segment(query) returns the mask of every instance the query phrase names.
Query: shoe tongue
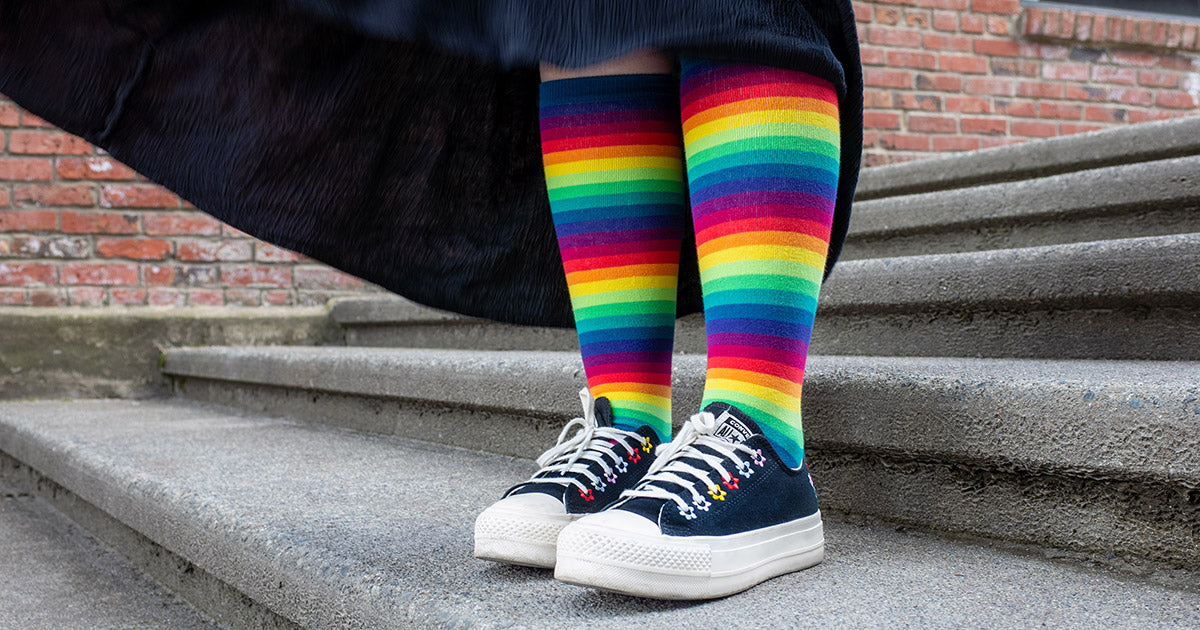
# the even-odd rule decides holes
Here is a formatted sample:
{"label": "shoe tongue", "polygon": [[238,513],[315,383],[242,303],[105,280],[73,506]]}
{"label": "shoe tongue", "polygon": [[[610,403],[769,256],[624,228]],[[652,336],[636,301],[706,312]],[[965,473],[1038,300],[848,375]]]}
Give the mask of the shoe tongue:
{"label": "shoe tongue", "polygon": [[735,444],[743,442],[752,436],[761,433],[761,429],[752,419],[735,407],[727,403],[715,402],[707,406],[704,411],[711,413],[716,417],[715,428],[713,432],[713,436]]}
{"label": "shoe tongue", "polygon": [[594,403],[594,414],[598,427],[610,427],[614,426],[614,414],[611,403],[607,397],[597,397]]}

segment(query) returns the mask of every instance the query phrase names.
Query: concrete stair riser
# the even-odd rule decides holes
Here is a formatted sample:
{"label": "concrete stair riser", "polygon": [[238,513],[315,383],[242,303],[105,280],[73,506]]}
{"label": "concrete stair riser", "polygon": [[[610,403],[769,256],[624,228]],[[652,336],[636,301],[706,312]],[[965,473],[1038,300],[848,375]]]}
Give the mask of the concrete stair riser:
{"label": "concrete stair riser", "polygon": [[856,202],[843,256],[844,260],[1025,247],[1200,231],[1200,155],[1167,160],[1123,165],[1006,183]]}
{"label": "concrete stair riser", "polygon": [[[844,261],[823,288],[811,351],[822,354],[1108,359],[1200,360],[1200,265],[1200,234],[1180,234],[1030,248],[850,261]],[[340,318],[349,345],[544,350],[576,350],[577,343],[573,330],[507,326],[466,318],[454,319],[402,300],[366,299],[341,302],[332,309],[357,316]],[[677,327],[676,352],[704,354],[705,344],[702,315],[683,318]]]}
{"label": "concrete stair riser", "polygon": [[[814,471],[831,478],[825,504],[831,509],[888,518],[872,489],[914,486],[909,493],[935,499],[895,515],[900,520],[943,529],[1097,551],[1105,534],[1139,553],[1176,562],[1193,557],[1178,523],[1200,519],[1200,506],[1177,501],[1200,486],[1200,366],[1188,363],[1061,362],[813,357],[806,380],[806,435]],[[182,382],[181,393],[186,397],[342,426],[531,457],[552,442],[563,419],[577,415],[573,393],[583,381],[569,353],[479,353],[347,348],[337,353],[236,350],[236,356],[203,349],[175,351],[169,355],[166,370]],[[1037,493],[1021,500],[1031,511],[981,527],[988,505],[971,498],[988,495],[992,477],[1013,479],[1008,487],[1061,488],[1063,493]],[[1080,488],[1096,499],[1089,510],[1115,509],[1128,502],[1130,483],[1154,489],[1142,497],[1150,509],[1137,518],[1109,519],[1075,538],[1079,525],[1054,515],[1078,515]],[[677,410],[696,409],[703,382],[694,378],[676,378]],[[678,374],[702,374],[702,357],[680,357]],[[906,478],[904,465],[930,466],[923,478]],[[948,519],[947,510],[976,516]]]}
{"label": "concrete stair riser", "polygon": [[1075,171],[1200,154],[1200,115],[1127,126],[929,158],[903,163],[863,169],[856,188],[856,201],[1041,177]]}

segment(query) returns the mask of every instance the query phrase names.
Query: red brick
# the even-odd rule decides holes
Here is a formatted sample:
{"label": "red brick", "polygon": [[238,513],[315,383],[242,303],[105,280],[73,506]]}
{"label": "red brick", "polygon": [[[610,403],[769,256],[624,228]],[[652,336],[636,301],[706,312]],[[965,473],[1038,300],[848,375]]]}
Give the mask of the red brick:
{"label": "red brick", "polygon": [[110,304],[117,305],[137,305],[146,304],[147,289],[137,289],[114,287],[110,289]]}
{"label": "red brick", "polygon": [[1194,24],[1186,24],[1182,32],[1180,46],[1185,49],[1193,50],[1197,49],[1200,42],[1200,25]]}
{"label": "red brick", "polygon": [[872,20],[873,16],[874,6],[866,2],[860,2],[856,1],[851,4],[856,21],[864,22],[868,22]]}
{"label": "red brick", "polygon": [[1040,80],[1023,80],[1016,85],[1016,96],[1023,96],[1033,98],[1062,98],[1062,86],[1055,83],[1040,82]]}
{"label": "red brick", "polygon": [[66,233],[131,234],[138,232],[138,219],[137,215],[115,213],[109,212],[87,212],[63,211],[61,217],[62,231]]}
{"label": "red brick", "polygon": [[57,213],[52,211],[28,210],[21,210],[9,211],[0,211],[0,231],[49,231],[57,229]]}
{"label": "red brick", "polygon": [[865,111],[863,115],[864,119],[864,128],[877,129],[899,129],[901,120],[900,113],[894,112]]}
{"label": "red brick", "polygon": [[48,235],[19,235],[13,238],[13,253],[19,256],[41,258],[87,258],[91,255],[90,238],[50,234]]}
{"label": "red brick", "polygon": [[182,291],[165,289],[149,289],[147,303],[154,306],[182,306],[185,304],[186,296]]}
{"label": "red brick", "polygon": [[886,108],[891,106],[892,100],[892,92],[889,90],[881,90],[868,88],[864,90],[864,108]]}
{"label": "red brick", "polygon": [[965,92],[969,94],[986,94],[1002,96],[1013,96],[1015,92],[1015,84],[1012,79],[985,77],[971,77],[966,79],[964,86]]}
{"label": "red brick", "polygon": [[1038,107],[1034,101],[1022,100],[996,99],[994,103],[995,113],[1000,114],[1017,117],[1038,117]]}
{"label": "red brick", "polygon": [[985,23],[984,16],[971,14],[963,14],[960,20],[961,28],[963,33],[977,34],[981,34],[985,32]]}
{"label": "red brick", "polygon": [[893,99],[893,106],[900,109],[909,110],[916,110],[934,112],[942,111],[942,99],[940,95],[927,94],[907,92],[902,92],[895,95]]}
{"label": "red brick", "polygon": [[958,14],[953,12],[945,11],[935,11],[933,15],[933,29],[943,31],[956,31],[958,28]]}
{"label": "red brick", "polygon": [[972,0],[971,6],[971,10],[980,13],[1016,14],[1020,9],[1019,0]]}
{"label": "red brick", "polygon": [[61,289],[35,289],[30,291],[30,302],[31,306],[44,307],[66,306],[68,304],[65,292]]}
{"label": "red brick", "polygon": [[974,52],[979,55],[1015,57],[1020,55],[1022,51],[1021,45],[1018,41],[1005,40],[979,39],[974,42]]}
{"label": "red brick", "polygon": [[262,302],[262,291],[253,289],[226,289],[224,298],[225,304],[245,306],[259,306]]}
{"label": "red brick", "polygon": [[1175,73],[1162,72],[1149,70],[1140,70],[1138,73],[1138,83],[1143,86],[1150,87],[1158,87],[1173,88],[1179,86],[1180,82],[1180,75]]}
{"label": "red brick", "polygon": [[22,111],[21,126],[28,127],[43,127],[48,128],[53,127],[48,122],[26,111]]}
{"label": "red brick", "polygon": [[[256,245],[256,250],[254,258],[257,262],[279,263],[292,262],[307,260],[307,257],[292,251],[264,242],[258,242]],[[864,118],[870,113],[866,111]]]}
{"label": "red brick", "polygon": [[228,241],[224,240],[188,240],[178,242],[176,257],[183,261],[202,261],[207,262],[220,261],[229,262],[250,260],[252,256],[252,242],[247,240]]}
{"label": "red brick", "polygon": [[988,99],[978,97],[964,96],[947,96],[945,102],[947,112],[948,111],[967,113],[991,113],[991,105]]}
{"label": "red brick", "polygon": [[1057,136],[1057,127],[1055,123],[1039,121],[1013,121],[1011,127],[1011,133],[1017,136],[1036,137],[1047,138]]}
{"label": "red brick", "polygon": [[269,305],[290,305],[294,303],[294,296],[291,291],[279,290],[272,291],[263,291],[263,303]]}
{"label": "red brick", "polygon": [[68,294],[71,306],[99,306],[104,304],[106,292],[104,288],[96,287],[75,287],[68,290]]}
{"label": "red brick", "polygon": [[934,151],[969,151],[979,149],[981,145],[980,138],[957,135],[951,135],[947,136],[934,136],[932,139],[932,146]]}
{"label": "red brick", "polygon": [[938,57],[931,53],[916,51],[896,51],[894,50],[887,53],[887,65],[894,67],[902,67],[922,69],[937,69],[938,63]]}
{"label": "red brick", "polygon": [[1078,133],[1084,133],[1107,128],[1102,125],[1094,125],[1070,123],[1062,123],[1060,126],[1060,135],[1068,135]]}
{"label": "red brick", "polygon": [[1085,119],[1089,121],[1106,122],[1124,122],[1125,110],[1122,108],[1116,108],[1096,106],[1086,106],[1084,114]]}
{"label": "red brick", "polygon": [[1011,35],[1012,27],[1010,18],[999,16],[987,16],[987,32],[994,35],[1005,36]]}
{"label": "red brick", "polygon": [[1100,43],[1108,41],[1108,33],[1109,17],[1102,14],[1097,14],[1092,17],[1092,21],[1089,34],[1089,40]]}
{"label": "red brick", "polygon": [[1046,118],[1074,120],[1080,120],[1083,116],[1083,108],[1077,105],[1047,102],[1040,103],[1040,113],[1041,117]]}
{"label": "red brick", "polygon": [[1021,48],[1020,56],[1047,61],[1052,60],[1064,60],[1069,58],[1071,49],[1065,46],[1055,44],[1041,43],[1020,42]]}
{"label": "red brick", "polygon": [[19,115],[20,111],[14,103],[0,103],[0,127],[15,127],[19,125]]}
{"label": "red brick", "polygon": [[137,177],[137,173],[127,166],[109,157],[103,156],[95,156],[86,158],[66,157],[57,159],[57,174],[60,179],[72,180],[76,179],[99,180],[131,180]]}
{"label": "red brick", "polygon": [[292,277],[292,270],[288,267],[243,265],[221,268],[221,282],[229,286],[238,287],[256,286],[263,287],[285,287],[291,285]]}
{"label": "red brick", "polygon": [[52,160],[45,158],[15,157],[0,157],[0,180],[33,181],[49,181],[53,175]]}
{"label": "red brick", "polygon": [[1100,82],[1124,85],[1135,85],[1137,82],[1137,70],[1132,68],[1125,68],[1110,66],[1092,66],[1091,80],[1095,82]]}
{"label": "red brick", "polygon": [[0,261],[0,285],[12,286],[49,285],[56,284],[56,265],[41,263],[17,263]]}
{"label": "red brick", "polygon": [[868,86],[902,88],[911,88],[913,84],[913,76],[911,71],[903,70],[895,70],[876,68],[864,68],[864,83]]}
{"label": "red brick", "polygon": [[918,28],[929,28],[932,17],[931,11],[927,10],[916,10],[910,9],[905,11],[904,19],[905,25]]}
{"label": "red brick", "polygon": [[221,231],[221,224],[217,219],[198,211],[184,213],[155,213],[146,215],[143,221],[146,235],[219,235]]}
{"label": "red brick", "polygon": [[911,132],[942,133],[956,133],[958,129],[956,119],[948,116],[937,116],[914,114],[909,114],[907,128]]}
{"label": "red brick", "polygon": [[1166,47],[1173,49],[1179,48],[1182,40],[1183,24],[1175,22],[1170,24],[1169,23],[1166,40]]}
{"label": "red brick", "polygon": [[85,155],[93,152],[92,146],[81,138],[58,131],[28,130],[15,130],[10,133],[9,144],[9,152],[15,154],[48,155],[60,154],[67,155]]}
{"label": "red brick", "polygon": [[1043,78],[1055,80],[1078,81],[1089,81],[1089,65],[1081,63],[1068,63],[1048,62],[1043,64],[1043,70],[1042,74]]}
{"label": "red brick", "polygon": [[1063,92],[1063,98],[1074,100],[1081,100],[1099,102],[1107,102],[1109,99],[1109,90],[1102,87],[1094,86],[1082,86],[1067,84],[1069,85],[1060,86]]}
{"label": "red brick", "polygon": [[1036,61],[1025,61],[1009,58],[995,58],[990,60],[990,64],[992,73],[998,76],[1017,76],[1036,77],[1040,75],[1040,63]]}
{"label": "red brick", "polygon": [[1008,130],[1008,122],[1006,119],[988,118],[973,118],[965,117],[960,120],[962,133],[967,134],[1006,134]]}
{"label": "red brick", "polygon": [[928,151],[931,147],[930,137],[926,135],[914,134],[888,133],[883,133],[880,137],[880,143],[883,147],[891,149],[912,150]]}
{"label": "red brick", "polygon": [[973,38],[965,36],[952,36],[935,33],[925,33],[922,42],[921,46],[928,50],[944,50],[966,52],[970,52],[972,49]]}
{"label": "red brick", "polygon": [[1197,107],[1197,99],[1190,94],[1186,92],[1170,90],[1161,90],[1155,102],[1159,107],[1181,109],[1189,109]]}
{"label": "red brick", "polygon": [[9,289],[0,290],[0,305],[7,306],[24,306],[29,304],[27,292],[23,290]]}
{"label": "red brick", "polygon": [[27,185],[15,187],[13,197],[16,205],[41,207],[50,206],[95,206],[95,198],[92,186],[85,184],[51,184],[49,185]]}
{"label": "red brick", "polygon": [[10,206],[11,202],[9,192],[7,188],[0,187],[0,207],[6,207]]}
{"label": "red brick", "polygon": [[12,252],[12,238],[5,236],[0,238],[0,258],[2,258],[10,256]]}
{"label": "red brick", "polygon": [[875,22],[887,25],[895,25],[899,23],[901,14],[900,10],[898,8],[890,7],[879,7],[875,13]]}
{"label": "red brick", "polygon": [[100,207],[117,208],[169,208],[178,207],[179,199],[175,194],[158,186],[128,185],[106,185],[101,189]]}
{"label": "red brick", "polygon": [[924,8],[943,9],[948,10],[963,11],[969,9],[969,0],[918,0],[916,4],[919,7]]}
{"label": "red brick", "polygon": [[1128,114],[1129,122],[1133,123],[1153,121],[1164,120],[1187,114],[1185,112],[1156,110],[1131,110]]}
{"label": "red brick", "polygon": [[1149,67],[1154,67],[1158,65],[1161,57],[1150,53],[1137,51],[1112,50],[1108,53],[1113,63],[1122,66]]}
{"label": "red brick", "polygon": [[863,65],[886,65],[887,51],[879,47],[868,47],[864,46],[860,51],[860,60]]}
{"label": "red brick", "polygon": [[915,29],[911,29],[882,25],[873,25],[867,28],[867,43],[875,45],[917,48],[922,47],[922,31]]}
{"label": "red brick", "polygon": [[364,281],[356,277],[328,267],[312,267],[303,266],[294,268],[294,283],[297,288],[308,289],[336,289],[345,290],[358,289],[364,287]]}
{"label": "red brick", "polygon": [[125,258],[139,260],[162,260],[171,252],[171,243],[162,239],[128,239],[98,238],[96,247],[99,254],[105,258]]}
{"label": "red brick", "polygon": [[138,266],[131,264],[107,264],[82,262],[64,264],[62,271],[62,284],[117,285],[138,285]]}
{"label": "red brick", "polygon": [[1169,70],[1175,70],[1192,73],[1196,70],[1192,57],[1180,55],[1167,55],[1159,58],[1158,65],[1159,68]]}
{"label": "red brick", "polygon": [[218,290],[204,289],[198,289],[187,292],[187,304],[192,305],[199,305],[220,306],[224,304],[224,297],[222,291]]}
{"label": "red brick", "polygon": [[1042,35],[1044,31],[1044,18],[1045,12],[1040,9],[1033,7],[1027,7],[1023,18],[1024,26],[1024,34],[1030,36]]}
{"label": "red brick", "polygon": [[1057,35],[1062,38],[1071,38],[1075,31],[1076,12],[1070,11],[1064,11],[1061,16],[1060,21],[1060,26]]}
{"label": "red brick", "polygon": [[1109,90],[1109,100],[1123,104],[1147,106],[1151,105],[1154,101],[1152,93],[1148,90],[1137,88],[1114,88]]}
{"label": "red brick", "polygon": [[940,63],[941,69],[953,72],[964,73],[985,74],[988,70],[988,59],[977,56],[955,55],[942,54],[940,58]]}
{"label": "red brick", "polygon": [[879,131],[865,130],[863,136],[863,147],[871,147],[876,145],[878,141],[880,133]]}
{"label": "red brick", "polygon": [[253,236],[236,228],[227,224],[222,224],[222,234],[228,236],[250,239],[254,238]]}
{"label": "red brick", "polygon": [[964,81],[962,75],[942,73],[918,73],[914,78],[917,89],[950,92],[958,92],[962,90]]}

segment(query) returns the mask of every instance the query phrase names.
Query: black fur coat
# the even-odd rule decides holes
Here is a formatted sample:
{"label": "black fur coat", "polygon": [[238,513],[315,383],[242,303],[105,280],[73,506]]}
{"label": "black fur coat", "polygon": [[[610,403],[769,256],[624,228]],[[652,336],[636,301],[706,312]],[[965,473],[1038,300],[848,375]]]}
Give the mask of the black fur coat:
{"label": "black fur coat", "polygon": [[[104,148],[117,158],[210,214],[257,237],[315,258],[427,305],[510,323],[571,326],[572,316],[546,197],[537,126],[537,60],[578,67],[642,47],[798,69],[825,77],[838,88],[842,126],[842,162],[829,269],[844,239],[860,164],[862,133],[862,79],[854,17],[848,0],[106,0],[0,0],[0,91],[37,115]],[[694,245],[687,241],[682,258],[679,315],[701,309]]]}

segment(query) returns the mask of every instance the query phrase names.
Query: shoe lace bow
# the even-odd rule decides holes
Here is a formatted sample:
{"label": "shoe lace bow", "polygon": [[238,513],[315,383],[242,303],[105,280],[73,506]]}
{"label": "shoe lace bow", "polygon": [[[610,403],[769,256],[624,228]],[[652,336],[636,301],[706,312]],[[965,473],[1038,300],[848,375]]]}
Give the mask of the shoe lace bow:
{"label": "shoe lace bow", "polygon": [[[737,478],[727,469],[726,464],[732,464],[740,478],[747,478],[766,462],[761,450],[752,448],[740,443],[733,443],[715,436],[716,418],[711,412],[701,412],[690,419],[672,441],[659,447],[660,451],[646,474],[637,486],[622,493],[622,501],[640,497],[668,500],[674,503],[682,516],[689,520],[695,518],[697,510],[708,511],[714,500],[724,501],[728,490],[737,488]],[[702,482],[707,491],[707,498],[697,490],[697,481]],[[726,486],[724,490],[719,483],[715,483],[711,474],[715,472]],[[696,467],[700,461],[705,467]],[[709,451],[699,449],[705,446]],[[670,484],[674,489],[663,484]]]}
{"label": "shoe lace bow", "polygon": [[[615,483],[617,473],[628,471],[628,464],[615,448],[619,444],[627,456],[633,454],[637,447],[630,444],[631,439],[640,446],[641,437],[632,432],[612,427],[599,426],[595,414],[595,402],[586,386],[579,393],[584,412],[583,416],[572,419],[561,431],[556,444],[536,459],[540,469],[529,482],[571,484],[583,492],[588,489],[575,475],[579,475],[588,480],[593,488],[600,492],[604,491],[608,483]],[[593,464],[598,465],[603,475],[603,479],[596,473]]]}

